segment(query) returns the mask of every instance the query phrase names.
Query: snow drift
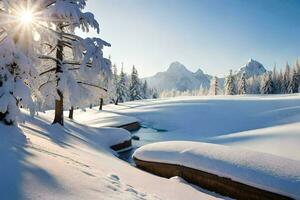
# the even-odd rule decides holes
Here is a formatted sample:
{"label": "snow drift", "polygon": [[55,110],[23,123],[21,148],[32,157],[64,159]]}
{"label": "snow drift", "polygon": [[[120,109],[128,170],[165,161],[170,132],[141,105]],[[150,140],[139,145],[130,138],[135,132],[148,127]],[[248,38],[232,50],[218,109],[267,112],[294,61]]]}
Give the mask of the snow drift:
{"label": "snow drift", "polygon": [[133,155],[133,157],[143,161],[155,162],[179,165],[203,171],[223,177],[229,178],[235,181],[268,191],[294,198],[300,198],[300,161],[281,157],[279,156],[247,150],[239,148],[231,147],[220,145],[196,142],[172,141],[174,142],[162,142],[146,145],[138,149]]}

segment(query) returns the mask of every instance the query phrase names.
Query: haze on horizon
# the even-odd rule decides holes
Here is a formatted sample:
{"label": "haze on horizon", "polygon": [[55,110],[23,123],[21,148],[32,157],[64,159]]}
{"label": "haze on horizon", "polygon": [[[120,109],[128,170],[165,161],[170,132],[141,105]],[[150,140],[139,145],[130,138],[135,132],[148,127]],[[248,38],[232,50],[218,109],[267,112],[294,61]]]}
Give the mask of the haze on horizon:
{"label": "haze on horizon", "polygon": [[[178,61],[182,63],[194,72],[199,68],[208,73],[213,75],[224,76],[231,69],[237,69],[243,65],[251,58],[261,62],[267,69],[271,69],[275,63],[279,69],[284,66],[286,62],[293,63],[299,57],[300,43],[300,1],[292,0],[283,1],[279,0],[229,0],[225,1],[213,0],[150,0],[89,0],[87,9],[95,14],[101,25],[101,37],[112,44],[112,48],[106,49],[105,54],[112,56],[112,60],[120,67],[122,61],[126,72],[130,72],[132,65],[136,66],[141,77],[151,76],[160,71],[166,70],[171,62]],[[88,35],[93,36],[95,32]]]}

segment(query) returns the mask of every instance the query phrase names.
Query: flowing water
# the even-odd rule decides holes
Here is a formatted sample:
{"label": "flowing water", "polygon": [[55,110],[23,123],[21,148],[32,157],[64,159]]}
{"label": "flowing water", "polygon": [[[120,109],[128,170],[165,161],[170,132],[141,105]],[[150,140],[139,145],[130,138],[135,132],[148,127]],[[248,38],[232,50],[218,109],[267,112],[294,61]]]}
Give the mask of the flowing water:
{"label": "flowing water", "polygon": [[167,130],[159,129],[152,128],[145,125],[141,125],[143,126],[137,131],[132,132],[132,147],[130,150],[121,152],[119,154],[119,158],[123,160],[132,164],[134,164],[132,158],[132,156],[135,150],[140,147],[146,144],[148,144],[160,141],[164,141],[163,137],[164,132],[167,132]]}

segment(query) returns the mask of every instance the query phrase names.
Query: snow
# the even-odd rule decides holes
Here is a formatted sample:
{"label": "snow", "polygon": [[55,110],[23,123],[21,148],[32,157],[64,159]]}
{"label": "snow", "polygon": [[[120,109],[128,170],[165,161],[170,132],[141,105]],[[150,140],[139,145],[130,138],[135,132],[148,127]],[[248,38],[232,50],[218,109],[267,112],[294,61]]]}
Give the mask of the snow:
{"label": "snow", "polygon": [[31,97],[31,92],[34,87],[30,87],[34,79],[30,76],[36,75],[36,72],[30,59],[28,59],[24,53],[20,50],[20,46],[15,43],[12,35],[8,35],[0,41],[0,58],[1,56],[0,65],[0,109],[1,117],[8,123],[14,123],[17,121],[21,121],[22,116],[17,105],[33,109],[33,101]]}
{"label": "snow", "polygon": [[300,160],[299,150],[300,136],[299,132],[300,124],[300,97],[297,93],[296,95],[255,95],[233,96],[186,97],[130,102],[125,105],[120,105],[118,111],[115,106],[108,106],[104,109],[111,110],[113,109],[115,113],[124,114],[135,117],[140,121],[145,123],[149,128],[168,130],[161,134],[155,134],[157,141],[180,140],[207,142],[242,147],[261,152],[270,153],[292,159]]}
{"label": "snow", "polygon": [[[89,32],[90,27],[91,27],[97,30],[97,33],[101,32],[100,31],[98,22],[94,19],[94,15],[92,13],[88,12],[82,12],[82,8],[83,10],[85,8],[86,4],[85,0],[73,1],[75,0],[55,0],[57,1],[52,1],[50,5],[46,2],[44,5],[47,5],[47,7],[44,11],[44,18],[45,16],[48,20],[54,18],[70,22],[71,25],[74,30],[75,27],[79,27],[84,31]],[[41,3],[41,7],[43,6],[43,3]]]}
{"label": "snow", "polygon": [[[252,153],[256,156],[265,156],[275,158],[265,163],[260,160],[262,167],[274,163],[281,167],[286,163],[275,163],[277,159],[288,161],[290,167],[300,160],[299,150],[300,136],[299,132],[300,126],[300,95],[270,95],[268,96],[240,96],[228,97],[224,96],[212,97],[186,97],[138,101],[104,106],[103,111],[98,111],[98,106],[90,109],[74,111],[74,121],[66,120],[64,129],[58,125],[50,125],[53,118],[53,111],[41,112],[38,117],[32,118],[26,111],[25,116],[26,124],[21,124],[17,127],[0,125],[1,134],[0,147],[0,199],[65,199],[208,199],[223,198],[181,181],[177,178],[167,179],[155,176],[137,169],[117,158],[109,146],[128,139],[132,136],[126,131],[118,128],[107,128],[107,126],[116,127],[126,123],[137,121],[155,129],[163,129],[168,131],[154,133],[157,141],[174,140],[184,140],[206,142],[229,146],[233,148],[247,152],[259,152],[263,154]],[[283,177],[300,173],[294,167],[294,171],[279,170],[275,172]],[[289,182],[295,179],[280,179],[280,176],[275,176],[276,180]],[[281,185],[285,191],[293,191],[292,187]],[[260,171],[265,174],[271,173],[271,171]],[[241,166],[245,160],[241,158]],[[221,146],[222,152],[225,147]],[[263,185],[268,185],[262,181]],[[223,168],[228,170],[232,168]]]}
{"label": "snow", "polygon": [[[129,124],[139,121],[137,118],[131,116],[127,116],[123,114],[118,114],[112,111],[102,110],[104,111],[99,111],[99,107],[94,107],[91,109],[86,109],[85,111],[80,109],[76,110],[74,110],[74,117],[76,121],[82,124],[87,124],[92,127],[118,127],[122,125]],[[65,112],[65,116],[69,116],[67,112]]]}
{"label": "snow", "polygon": [[[122,129],[114,128],[98,128],[105,123],[93,124],[94,127],[90,126],[88,120],[83,125],[76,120],[77,115],[81,115],[83,111],[75,111],[75,121],[66,120],[64,129],[58,125],[50,125],[53,116],[52,112],[40,113],[38,117],[34,118],[25,113],[26,123],[18,125],[19,127],[0,125],[1,132],[0,149],[1,154],[0,159],[0,199],[112,199],[195,199],[217,199],[213,196],[199,191],[190,185],[158,177],[139,170],[114,156],[115,153],[108,146],[121,142],[130,138],[130,133]],[[112,121],[116,118],[116,114],[111,118],[106,114],[106,121]],[[94,109],[86,109],[88,113],[93,116]],[[175,194],[174,190],[180,192]],[[129,118],[126,120],[131,120],[134,118]],[[84,119],[88,117],[87,113]]]}
{"label": "snow", "polygon": [[149,144],[138,149],[133,156],[139,160],[174,164],[192,168],[218,175],[222,177],[226,177],[239,182],[280,194],[289,196],[293,198],[298,198],[300,195],[300,161],[290,159],[269,154],[246,150],[241,148],[212,144],[196,142],[172,141],[174,142],[164,142]]}

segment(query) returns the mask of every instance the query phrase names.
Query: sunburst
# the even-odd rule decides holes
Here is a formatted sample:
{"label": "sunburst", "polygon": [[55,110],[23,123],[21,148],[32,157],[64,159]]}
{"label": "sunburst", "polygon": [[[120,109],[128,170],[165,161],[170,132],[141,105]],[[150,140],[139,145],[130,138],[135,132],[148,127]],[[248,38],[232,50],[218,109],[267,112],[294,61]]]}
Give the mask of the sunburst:
{"label": "sunburst", "polygon": [[25,10],[21,11],[18,17],[21,24],[27,26],[32,24],[32,22],[33,24],[35,20],[34,16],[34,12],[31,10],[23,9]]}

